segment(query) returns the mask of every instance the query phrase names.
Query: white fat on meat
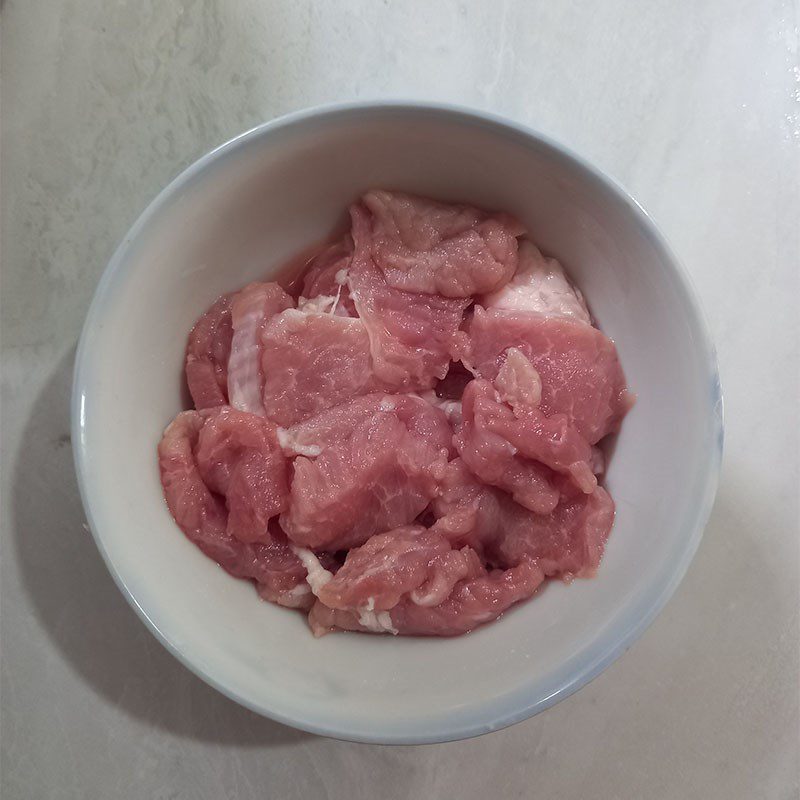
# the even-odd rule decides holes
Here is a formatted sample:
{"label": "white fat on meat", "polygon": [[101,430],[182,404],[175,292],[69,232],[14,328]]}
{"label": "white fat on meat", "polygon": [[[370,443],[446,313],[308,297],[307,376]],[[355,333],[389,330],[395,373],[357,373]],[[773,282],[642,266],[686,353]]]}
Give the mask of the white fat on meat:
{"label": "white fat on meat", "polygon": [[517,348],[512,347],[507,349],[505,359],[495,379],[494,384],[501,400],[508,404],[515,412],[523,411],[527,408],[537,408],[541,402],[542,386],[540,375],[533,365],[523,352]]}
{"label": "white fat on meat", "polygon": [[414,604],[424,607],[430,607],[438,605],[446,599],[452,587],[448,584],[442,585],[435,585],[427,591],[420,591],[420,589],[413,590],[410,594],[410,598]]}
{"label": "white fat on meat", "polygon": [[276,431],[278,442],[285,455],[290,456],[303,456],[313,458],[319,456],[322,452],[322,447],[318,445],[300,444],[289,429],[278,427]]}
{"label": "white fat on meat", "polygon": [[316,555],[309,549],[292,545],[292,550],[298,557],[307,571],[306,581],[314,595],[318,596],[320,589],[333,578],[333,574],[323,567]]}
{"label": "white fat on meat", "polygon": [[438,406],[445,414],[451,425],[455,429],[459,428],[462,423],[462,404],[460,400],[440,400]]}
{"label": "white fat on meat", "polygon": [[339,298],[332,295],[320,295],[310,298],[300,297],[298,301],[298,310],[304,313],[333,313]]}
{"label": "white fat on meat", "polygon": [[336,274],[334,280],[337,286],[336,295],[320,295],[310,298],[301,296],[298,301],[298,310],[307,313],[324,313],[333,316],[336,312],[340,302],[343,288],[347,285],[348,277],[348,269],[342,268]]}
{"label": "white fat on meat", "polygon": [[374,598],[370,597],[367,602],[359,611],[359,624],[373,633],[391,633],[396,636],[399,632],[393,625],[389,611],[374,612]]}
{"label": "white fat on meat", "polygon": [[498,309],[512,311],[532,311],[551,316],[563,316],[591,325],[591,318],[581,292],[571,284],[560,263],[555,259],[545,257],[530,241],[524,240],[519,245],[519,258],[517,271],[511,281],[498,290],[483,297],[482,304],[486,309]]}
{"label": "white fat on meat", "polygon": [[294,587],[287,593],[287,597],[296,600],[301,598],[311,593],[311,589],[310,586],[304,583],[300,583]]}

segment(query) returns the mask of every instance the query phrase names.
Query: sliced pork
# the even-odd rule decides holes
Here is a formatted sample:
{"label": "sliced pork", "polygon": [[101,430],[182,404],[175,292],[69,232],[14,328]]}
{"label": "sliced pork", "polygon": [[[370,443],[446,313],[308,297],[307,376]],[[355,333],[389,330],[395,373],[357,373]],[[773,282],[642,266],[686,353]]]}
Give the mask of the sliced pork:
{"label": "sliced pork", "polygon": [[227,386],[228,366],[233,334],[231,307],[232,293],[221,296],[198,320],[189,335],[185,359],[185,373],[189,390],[196,408],[201,409],[224,405],[228,399]]}
{"label": "sliced pork", "polygon": [[471,206],[443,203],[398,192],[370,191],[362,199],[363,205],[370,213],[369,224],[363,235],[369,242],[369,249],[374,262],[381,270],[390,286],[407,291],[441,295],[445,297],[464,298],[492,291],[506,283],[517,270],[517,237],[524,233],[522,226],[508,214],[488,214]]}
{"label": "sliced pork", "polygon": [[510,348],[516,348],[531,362],[541,381],[541,395],[540,408],[545,415],[557,413],[565,414],[569,421],[591,445],[616,429],[632,403],[614,343],[596,328],[569,318],[524,311],[487,310],[477,306],[467,328],[468,342],[462,360],[474,374],[492,381],[496,378]]}
{"label": "sliced pork", "polygon": [[517,269],[510,281],[495,291],[481,298],[480,303],[485,308],[512,311],[530,311],[552,316],[563,316],[591,325],[591,317],[581,293],[569,280],[559,262],[552,258],[545,258],[537,247],[528,240],[520,242]]}
{"label": "sliced pork", "polygon": [[288,508],[288,464],[277,440],[277,430],[274,424],[255,415],[224,407],[208,417],[199,433],[194,455],[198,470],[206,486],[213,492],[224,497],[228,513],[227,531],[242,542],[269,540],[268,521]]}
{"label": "sliced pork", "polygon": [[251,283],[232,298],[231,309],[233,333],[228,366],[227,384],[230,405],[240,410],[264,416],[263,397],[264,375],[262,369],[262,337],[265,326],[274,315],[294,305],[292,298],[276,283]]}
{"label": "sliced pork", "polygon": [[257,282],[220,298],[197,320],[186,346],[185,375],[195,410],[180,413],[165,431],[157,452],[167,507],[186,537],[234,577],[252,580],[262,599],[305,612],[315,636],[339,630],[396,635],[451,636],[469,632],[535,594],[545,579],[590,578],[598,569],[614,519],[614,502],[599,482],[607,466],[606,436],[616,431],[632,403],[614,343],[594,326],[584,299],[555,259],[543,256],[511,215],[374,189],[350,206],[351,229],[316,253],[286,289],[274,282]]}
{"label": "sliced pork", "polygon": [[370,391],[378,383],[373,374],[370,352],[370,343],[365,324],[359,319],[300,309],[289,309],[272,318],[266,325],[261,336],[262,369],[265,377],[263,387],[263,407],[268,418],[283,426],[291,426],[320,412]]}
{"label": "sliced pork", "polygon": [[[256,542],[244,541],[229,531],[229,515],[225,495],[212,491],[203,479],[198,463],[197,452],[204,426],[219,415],[218,410],[182,412],[166,429],[158,448],[160,474],[166,501],[171,514],[187,538],[234,577],[255,580],[263,597],[288,607],[309,608],[313,600],[305,580],[306,571],[299,559],[291,550],[283,532],[275,525],[261,531]],[[228,495],[236,489],[237,480],[233,470],[220,467],[217,471],[217,481],[227,483]],[[208,474],[212,469],[212,456],[206,455],[203,470]]]}
{"label": "sliced pork", "polygon": [[548,513],[559,499],[557,488],[552,504],[545,502],[544,507],[537,496],[530,505],[524,488],[520,490],[516,482],[516,475],[525,471],[527,465],[532,463],[569,476],[582,491],[590,494],[596,486],[596,479],[591,467],[592,452],[589,444],[570,423],[565,414],[555,414],[547,417],[537,407],[531,406],[515,411],[501,400],[501,396],[490,382],[477,378],[465,388],[462,404],[462,424],[456,437],[456,444],[462,458],[477,476],[486,482],[506,489],[522,504],[540,513]]}
{"label": "sliced pork", "polygon": [[347,281],[353,247],[350,235],[324,249],[317,257],[312,260],[304,277],[300,306],[309,305],[315,309],[342,316],[358,316],[351,298]]}
{"label": "sliced pork", "polygon": [[332,609],[320,601],[314,604],[309,615],[309,623],[316,637],[335,630],[344,630],[426,636],[452,636],[462,634],[495,619],[514,604],[531,596],[545,579],[540,567],[534,561],[525,561],[508,570],[492,570],[457,584],[448,598],[436,606],[420,605],[410,598],[404,599],[389,611],[370,617],[358,612]]}
{"label": "sliced pork", "polygon": [[578,494],[563,497],[556,509],[547,517],[528,513],[511,505],[502,497],[500,505],[503,530],[487,548],[488,557],[500,564],[514,564],[525,558],[534,560],[541,568],[546,576],[570,580],[575,577],[592,577],[599,565],[614,520],[614,504],[608,493],[600,486],[590,494]]}
{"label": "sliced pork", "polygon": [[366,327],[370,342],[373,370],[386,388],[402,391],[432,388],[438,380],[444,378],[463,335],[459,330],[465,310],[472,301],[468,298],[450,298],[435,294],[424,294],[400,290],[390,285],[374,261],[372,253],[369,216],[362,206],[356,204],[351,210],[355,250],[351,262],[348,283],[357,312]]}
{"label": "sliced pork", "polygon": [[423,606],[437,606],[448,597],[456,584],[480,567],[475,554],[467,548],[455,551],[442,535],[419,526],[407,526],[373,536],[362,546],[350,550],[343,565],[332,579],[324,584],[317,594],[322,603],[333,609],[361,611],[366,613],[387,611],[395,607],[403,597],[408,597],[417,604]]}
{"label": "sliced pork", "polygon": [[459,458],[450,464],[442,482],[443,490],[432,506],[437,519],[432,529],[446,537],[453,547],[468,546],[480,553],[485,562],[505,568],[518,564],[524,559],[531,559],[540,565],[546,576],[568,579],[593,576],[598,566],[614,519],[614,504],[607,492],[599,486],[590,494],[575,491],[563,493],[557,507],[548,515],[537,514],[517,503],[506,493],[483,483],[473,475]]}
{"label": "sliced pork", "polygon": [[416,397],[396,397],[376,393],[326,412],[294,429],[283,432],[281,438],[289,452],[305,452],[295,458],[289,508],[281,517],[281,525],[293,542],[312,549],[341,550],[362,544],[373,534],[412,523],[437,493],[438,481],[449,456],[449,426],[443,413]]}

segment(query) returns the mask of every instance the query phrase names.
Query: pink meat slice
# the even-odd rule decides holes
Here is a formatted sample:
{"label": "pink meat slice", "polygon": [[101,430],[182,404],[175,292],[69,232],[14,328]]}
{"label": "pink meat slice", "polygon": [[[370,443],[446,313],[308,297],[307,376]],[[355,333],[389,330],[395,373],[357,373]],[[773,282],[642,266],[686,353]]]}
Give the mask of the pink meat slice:
{"label": "pink meat slice", "polygon": [[614,520],[614,504],[607,492],[599,486],[590,494],[575,492],[564,492],[558,505],[549,515],[536,514],[517,503],[504,492],[482,483],[473,476],[459,458],[448,465],[440,494],[431,506],[437,520],[432,529],[442,534],[455,547],[469,546],[479,552],[484,559],[506,569],[526,559],[535,559],[547,577],[592,577],[599,564]]}
{"label": "pink meat slice", "polygon": [[404,601],[390,612],[394,626],[403,634],[418,635],[452,636],[465,633],[495,619],[517,602],[529,598],[541,584],[544,578],[541,568],[534,561],[524,561],[508,570],[492,570],[482,576],[465,581],[458,585],[444,602],[437,606],[429,608],[417,605],[411,601]]}
{"label": "pink meat slice", "polygon": [[546,416],[565,414],[570,424],[592,445],[609,433],[616,430],[632,403],[614,343],[596,328],[565,317],[548,316],[534,312],[489,310],[477,306],[467,328],[469,342],[461,356],[465,364],[476,375],[489,380],[496,379],[509,347],[521,351],[534,367],[541,380],[541,410]]}
{"label": "pink meat slice", "polygon": [[263,599],[290,608],[307,610],[312,607],[314,599],[306,579],[307,572],[305,567],[291,548],[285,535],[276,522],[270,524],[270,538],[264,542],[243,545],[243,553],[249,561],[248,574],[244,576],[254,578],[259,596]]}
{"label": "pink meat slice", "polygon": [[512,217],[394,192],[370,191],[350,209],[353,230],[306,262],[297,303],[276,283],[256,283],[216,301],[192,328],[186,348],[186,379],[197,410],[180,414],[166,430],[158,449],[162,484],[169,510],[187,537],[235,577],[253,580],[263,599],[307,611],[314,635],[340,630],[413,635],[458,636],[496,618],[510,606],[532,595],[546,578],[592,577],[599,565],[614,519],[614,502],[596,480],[606,467],[599,441],[617,428],[633,402],[613,342],[594,327],[583,297],[556,260],[543,256]]}
{"label": "pink meat slice", "polygon": [[465,298],[474,294],[490,292],[505,284],[517,269],[517,239],[524,231],[521,225],[507,214],[490,214],[467,205],[443,203],[399,192],[369,191],[362,199],[363,206],[371,213],[369,228],[370,250],[375,263],[381,270],[390,286],[407,291],[442,295],[446,297]]}
{"label": "pink meat slice", "polygon": [[467,371],[460,362],[451,362],[447,373],[443,379],[438,381],[434,389],[422,390],[416,394],[444,412],[454,432],[458,431],[462,423],[462,407],[461,398],[465,387],[472,379],[472,374]]}
{"label": "pink meat slice", "polygon": [[[549,514],[556,506],[559,499],[559,491],[553,480],[553,472],[550,467],[520,452],[505,435],[509,421],[512,430],[519,422],[509,408],[501,404],[498,396],[489,381],[475,380],[468,385],[462,398],[462,423],[455,438],[456,447],[463,461],[474,474],[484,482],[508,491],[518,503],[540,514]],[[539,435],[539,449],[546,452],[552,449],[552,443],[547,438],[549,431],[537,431]]]}
{"label": "pink meat slice", "polygon": [[309,614],[309,624],[315,635],[320,636],[337,629],[371,632],[388,632],[409,635],[452,636],[465,633],[495,619],[514,604],[531,596],[545,578],[541,569],[535,562],[527,560],[508,570],[493,570],[460,582],[455,587],[447,599],[435,606],[421,606],[408,597],[403,599],[386,614],[390,617],[377,628],[365,623],[364,617],[353,611],[331,609],[319,601],[313,606]]}
{"label": "pink meat slice", "polygon": [[[306,570],[291,549],[284,535],[274,523],[269,527],[269,536],[256,543],[243,542],[228,531],[229,516],[224,497],[211,491],[201,475],[195,454],[204,425],[219,412],[213,411],[183,411],[166,429],[158,448],[160,475],[167,505],[176,522],[190,541],[233,576],[256,581],[262,597],[289,607],[310,608],[313,599],[305,582]],[[220,469],[218,479],[225,480]]]}
{"label": "pink meat slice", "polygon": [[438,478],[448,459],[449,426],[442,412],[419,398],[377,394],[354,400],[282,433],[281,438],[286,451],[308,453],[295,459],[289,509],[281,517],[281,525],[293,543],[310,548],[335,551],[362,545],[371,535],[412,523],[436,494]]}
{"label": "pink meat slice", "polygon": [[263,405],[268,418],[285,428],[374,389],[375,383],[371,367],[369,338],[363,322],[358,319],[293,309],[288,309],[272,318],[265,327],[262,336],[262,349],[264,382]]}
{"label": "pink meat slice", "polygon": [[460,428],[461,422],[461,403],[460,399],[456,400],[445,399],[437,395],[436,390],[431,389],[419,391],[414,394],[440,410],[444,413],[454,433]]}
{"label": "pink meat slice", "polygon": [[518,407],[516,413],[505,403],[490,382],[477,378],[467,386],[462,399],[463,422],[456,437],[456,445],[462,458],[474,473],[486,482],[509,491],[519,503],[539,513],[550,513],[558,499],[558,492],[548,480],[544,488],[546,500],[535,494],[529,503],[529,487],[518,485],[516,475],[525,473],[531,463],[542,465],[556,472],[569,476],[582,491],[590,494],[597,484],[591,465],[592,454],[590,445],[570,424],[565,414],[557,414],[547,417],[535,406]]}
{"label": "pink meat slice", "polygon": [[498,563],[514,564],[525,558],[535,559],[546,575],[569,580],[575,577],[587,578],[594,576],[601,560],[607,540],[613,524],[615,509],[610,495],[600,486],[591,494],[578,494],[564,498],[552,514],[545,517],[525,513],[507,504],[503,509],[503,531],[488,552]]}
{"label": "pink meat slice", "polygon": [[223,406],[219,412],[208,418],[200,432],[194,454],[200,476],[211,491],[225,497],[228,514],[228,533],[241,541],[248,542],[263,541],[269,538],[268,525],[270,520],[287,509],[289,492],[287,462],[278,442],[274,424],[258,416]]}
{"label": "pink meat slice", "polygon": [[447,466],[440,481],[439,491],[430,508],[436,520],[431,530],[441,533],[454,548],[468,546],[484,558],[485,543],[490,543],[498,536],[501,516],[500,501],[504,494],[482,482],[469,470],[462,458],[454,458]]}
{"label": "pink meat slice", "polygon": [[437,605],[447,598],[455,585],[470,574],[475,555],[466,549],[462,551],[452,549],[448,541],[442,535],[419,526],[405,526],[389,532],[372,536],[365,544],[350,551],[343,565],[332,579],[316,595],[328,607],[341,610],[386,611],[396,606],[402,597],[409,595],[414,602],[423,606]]}
{"label": "pink meat slice", "polygon": [[481,299],[481,305],[488,309],[537,312],[551,316],[564,316],[591,325],[591,317],[581,293],[569,280],[557,259],[544,257],[537,247],[528,240],[520,242],[517,271],[509,282]]}
{"label": "pink meat slice", "polygon": [[412,435],[426,443],[433,452],[446,451],[453,456],[452,432],[444,413],[424,399],[416,395],[392,395],[381,392],[373,392],[319,413],[312,418],[279,431],[279,438],[287,456],[306,455],[316,456],[326,449],[348,441],[353,431],[362,421],[379,413],[390,413],[398,418]]}
{"label": "pink meat slice", "polygon": [[197,409],[209,408],[227,404],[227,373],[233,333],[231,310],[232,293],[221,297],[198,319],[188,337],[185,361],[185,371],[188,387],[194,403]]}
{"label": "pink meat slice", "polygon": [[464,311],[471,302],[471,298],[449,298],[438,295],[403,291],[390,285],[374,261],[371,248],[370,217],[362,205],[354,205],[351,210],[354,251],[349,271],[348,284],[355,307],[366,328],[370,343],[373,371],[384,387],[405,391],[431,388],[446,375],[451,360],[464,336],[459,330]]}
{"label": "pink meat slice", "polygon": [[328,247],[312,260],[304,277],[301,297],[306,300],[317,300],[317,306],[337,315],[353,317],[357,316],[347,283],[347,277],[353,250],[352,240],[349,235]]}
{"label": "pink meat slice", "polygon": [[292,299],[276,282],[264,283],[251,283],[233,297],[231,309],[233,333],[228,368],[228,394],[230,405],[240,410],[264,416],[262,395],[264,382],[262,371],[262,333],[268,321],[276,314],[295,305]]}

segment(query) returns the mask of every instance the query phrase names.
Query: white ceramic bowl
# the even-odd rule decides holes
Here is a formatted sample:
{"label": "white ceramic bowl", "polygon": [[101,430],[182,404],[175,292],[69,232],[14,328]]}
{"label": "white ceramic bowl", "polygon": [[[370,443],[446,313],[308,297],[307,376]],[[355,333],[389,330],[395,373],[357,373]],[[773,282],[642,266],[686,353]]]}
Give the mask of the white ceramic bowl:
{"label": "white ceramic bowl", "polygon": [[[143,620],[172,653],[208,683],[253,710],[301,729],[352,740],[389,743],[423,743],[470,737],[517,722],[559,701],[598,674],[640,635],[675,590],[697,548],[715,493],[722,441],[721,398],[713,346],[687,278],[645,212],[623,190],[577,156],[546,137],[495,116],[456,108],[417,104],[359,104],[300,112],[251,130],[205,156],[174,180],[141,216],[116,251],[98,287],[84,329],[77,358],[73,403],[73,439],[83,503],[99,548],[120,589]],[[220,294],[266,275],[342,221],[348,204],[369,187],[394,188],[514,212],[545,251],[558,257],[581,286],[603,330],[615,339],[637,404],[623,425],[606,480],[618,506],[616,522],[597,578],[568,585],[556,583],[489,626],[455,639],[398,638],[345,634],[313,639],[302,616],[259,601],[251,585],[229,577],[182,536],[163,503],[155,450],[163,428],[182,406],[182,364],[186,335],[196,317]]]}

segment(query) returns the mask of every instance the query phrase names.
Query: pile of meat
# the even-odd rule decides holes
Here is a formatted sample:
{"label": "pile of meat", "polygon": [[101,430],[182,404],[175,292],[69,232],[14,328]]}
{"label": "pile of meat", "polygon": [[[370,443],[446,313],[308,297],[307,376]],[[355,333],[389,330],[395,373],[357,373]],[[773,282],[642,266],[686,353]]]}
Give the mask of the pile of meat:
{"label": "pile of meat", "polygon": [[596,571],[615,516],[612,498],[597,484],[605,463],[598,442],[617,429],[631,402],[614,343],[595,327],[582,297],[555,260],[542,255],[511,216],[384,191],[370,191],[351,207],[351,232],[310,260],[295,297],[273,282],[255,283],[217,300],[190,331],[184,371],[196,410],[181,412],[165,431],[157,452],[168,509],[187,537],[233,576],[253,581],[262,598],[306,612],[315,635],[338,629],[399,634],[456,635],[494,619],[512,605],[532,595],[546,578],[588,577]]}

